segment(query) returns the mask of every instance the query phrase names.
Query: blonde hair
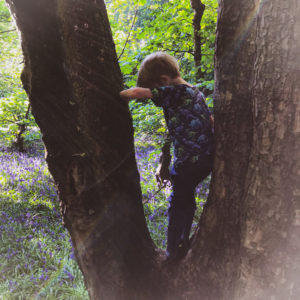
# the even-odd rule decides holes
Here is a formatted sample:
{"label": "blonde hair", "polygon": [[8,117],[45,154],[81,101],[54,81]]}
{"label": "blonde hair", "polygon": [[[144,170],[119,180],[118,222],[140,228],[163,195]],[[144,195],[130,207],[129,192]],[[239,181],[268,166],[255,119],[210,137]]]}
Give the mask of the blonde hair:
{"label": "blonde hair", "polygon": [[161,75],[169,75],[172,79],[180,76],[179,65],[176,59],[164,52],[156,52],[147,56],[142,62],[140,69],[138,73],[137,84],[138,87],[153,88],[156,84],[161,85]]}

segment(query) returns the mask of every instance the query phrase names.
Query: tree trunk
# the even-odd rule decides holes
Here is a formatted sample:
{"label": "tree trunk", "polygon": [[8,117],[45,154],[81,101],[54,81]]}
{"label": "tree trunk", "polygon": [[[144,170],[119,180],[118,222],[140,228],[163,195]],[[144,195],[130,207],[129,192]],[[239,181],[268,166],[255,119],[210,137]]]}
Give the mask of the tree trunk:
{"label": "tree trunk", "polygon": [[157,272],[155,248],[148,231],[144,216],[133,142],[133,129],[127,104],[119,98],[119,92],[122,86],[122,79],[116,56],[115,49],[103,1],[49,0],[14,0],[9,2],[22,35],[22,45],[25,58],[25,67],[22,77],[26,91],[29,95],[33,113],[42,133],[47,152],[46,160],[58,188],[64,222],[71,235],[77,260],[84,275],[86,285],[91,299],[147,299],[160,292],[160,276]]}
{"label": "tree trunk", "polygon": [[300,291],[300,243],[299,234],[300,218],[299,163],[300,105],[299,100],[300,62],[297,58],[300,41],[299,5],[296,0],[279,1],[220,0],[220,10],[217,30],[215,108],[215,160],[210,194],[188,255],[182,262],[165,270],[160,263],[147,229],[142,206],[139,177],[134,156],[133,131],[128,109],[118,96],[121,86],[121,77],[104,5],[101,0],[26,0],[8,0],[22,34],[22,43],[25,59],[23,81],[31,102],[33,113],[41,129],[47,152],[47,161],[59,191],[64,222],[70,233],[76,250],[76,257],[83,274],[91,299],[120,300],[172,299],[237,300],[270,299],[280,300],[297,299]]}
{"label": "tree trunk", "polygon": [[200,1],[202,0],[191,0],[191,7],[193,8],[194,12],[193,24],[194,36],[194,57],[195,65],[197,69],[196,78],[198,82],[202,76],[201,65],[202,56],[201,45],[201,22],[205,8],[205,5]]}
{"label": "tree trunk", "polygon": [[24,121],[29,119],[30,110],[31,108],[29,103],[27,109],[27,110],[22,124],[18,124],[19,128],[19,130],[16,137],[15,143],[14,143],[17,150],[21,153],[25,152],[24,138],[23,134],[24,134],[27,128],[26,122]]}
{"label": "tree trunk", "polygon": [[[188,299],[213,299],[243,300],[262,299],[299,299],[300,289],[300,216],[300,190],[300,139],[300,61],[297,59],[300,45],[300,7],[297,1],[254,1],[242,0],[226,1],[220,1],[215,62],[215,158],[210,195],[202,216],[192,249],[183,268],[182,278],[188,278],[182,288]],[[200,284],[195,285],[196,278]]]}
{"label": "tree trunk", "polygon": [[19,130],[16,137],[15,142],[14,141],[13,145],[17,150],[17,151],[21,153],[25,152],[24,142],[24,138],[23,135],[26,130],[26,126],[25,124],[21,124],[20,126],[19,124]]}

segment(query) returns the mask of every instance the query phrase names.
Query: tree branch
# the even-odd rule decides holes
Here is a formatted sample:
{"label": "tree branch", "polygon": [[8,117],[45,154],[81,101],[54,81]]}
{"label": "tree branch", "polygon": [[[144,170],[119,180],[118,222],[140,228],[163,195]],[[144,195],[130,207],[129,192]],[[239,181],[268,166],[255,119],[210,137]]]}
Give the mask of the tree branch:
{"label": "tree branch", "polygon": [[8,30],[0,32],[0,34],[6,33],[14,31],[16,31],[16,29],[10,29],[12,30]]}
{"label": "tree branch", "polygon": [[2,120],[1,118],[1,122],[7,122],[5,123],[15,124],[16,122],[15,121],[3,118]]}
{"label": "tree branch", "polygon": [[197,74],[197,78],[195,79],[199,80],[202,76],[201,68],[200,68],[202,56],[201,49],[201,22],[205,8],[205,5],[200,1],[202,0],[191,0],[191,5],[194,10],[193,28],[194,30],[194,55],[195,65],[198,69]]}
{"label": "tree branch", "polygon": [[28,119],[29,118],[29,114],[31,109],[31,105],[29,102],[25,116],[25,119]]}
{"label": "tree branch", "polygon": [[133,27],[135,23],[138,12],[138,10],[136,10],[135,13],[131,26],[131,27],[128,34],[123,48],[120,55],[119,54],[118,61],[121,58],[124,53],[125,49],[131,34]]}
{"label": "tree branch", "polygon": [[178,53],[188,53],[194,56],[194,51],[192,50],[182,50],[168,49],[164,49],[161,51],[166,51]]}

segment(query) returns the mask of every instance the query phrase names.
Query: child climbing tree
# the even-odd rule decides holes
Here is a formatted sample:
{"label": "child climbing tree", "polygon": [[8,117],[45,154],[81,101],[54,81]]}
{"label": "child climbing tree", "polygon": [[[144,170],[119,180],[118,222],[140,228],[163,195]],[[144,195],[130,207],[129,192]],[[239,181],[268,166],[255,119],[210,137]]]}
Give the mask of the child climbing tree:
{"label": "child climbing tree", "polygon": [[215,130],[216,148],[211,191],[189,254],[185,260],[167,273],[160,263],[160,258],[149,236],[143,213],[139,181],[134,155],[132,124],[127,106],[119,97],[122,81],[109,25],[103,1],[45,0],[8,0],[22,34],[22,42],[25,60],[23,80],[37,122],[40,126],[48,153],[47,162],[59,190],[63,219],[72,237],[77,260],[83,273],[91,299],[276,299],[297,298],[300,289],[299,274],[300,270],[299,253],[299,137],[300,127],[298,94],[300,62],[296,59],[300,43],[299,6],[295,0],[252,3],[246,0],[220,1],[216,51]]}

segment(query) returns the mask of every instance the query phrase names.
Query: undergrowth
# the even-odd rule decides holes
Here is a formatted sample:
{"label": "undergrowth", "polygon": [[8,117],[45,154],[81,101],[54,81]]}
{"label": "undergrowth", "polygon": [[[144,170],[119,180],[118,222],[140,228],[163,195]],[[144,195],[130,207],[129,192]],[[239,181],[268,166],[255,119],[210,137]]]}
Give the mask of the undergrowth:
{"label": "undergrowth", "polygon": [[[59,211],[57,194],[42,153],[24,154],[1,151],[0,156],[0,240],[0,299],[8,300],[23,299],[88,299],[88,295],[83,282],[83,277],[75,261],[71,240],[67,231],[62,225]],[[154,241],[159,248],[165,249],[166,242],[168,198],[171,191],[170,184],[160,190],[155,180],[154,172],[157,166],[159,151],[152,147],[145,148],[137,147],[137,159],[141,177],[141,185],[146,219],[150,233]],[[208,192],[209,179],[198,187],[196,199],[198,208],[193,226],[195,228]]]}

